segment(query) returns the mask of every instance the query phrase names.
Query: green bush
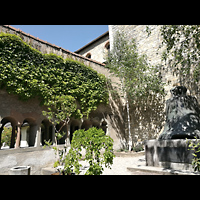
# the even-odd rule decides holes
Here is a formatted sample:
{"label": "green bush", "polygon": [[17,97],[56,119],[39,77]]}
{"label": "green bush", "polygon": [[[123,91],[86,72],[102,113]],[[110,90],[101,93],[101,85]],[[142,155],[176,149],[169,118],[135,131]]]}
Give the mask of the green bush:
{"label": "green bush", "polygon": [[3,144],[4,142],[5,144],[5,146],[10,146],[12,132],[12,128],[10,128],[4,127],[2,133],[1,137],[1,141],[0,148]]}
{"label": "green bush", "polygon": [[[71,173],[73,169],[75,173],[78,174],[80,173],[80,167],[82,166],[79,162],[81,159],[89,162],[89,168],[86,172],[85,174],[88,175],[99,175],[103,173],[103,165],[106,167],[111,169],[111,165],[113,164],[114,153],[113,146],[113,139],[109,136],[105,135],[104,131],[101,129],[97,129],[96,127],[92,127],[94,128],[91,128],[86,131],[81,129],[74,132],[70,150],[65,159],[65,173]],[[86,153],[85,154],[85,159],[81,153],[82,149],[85,149]]]}
{"label": "green bush", "polygon": [[189,147],[188,151],[189,150],[194,152],[192,155],[194,156],[192,160],[192,166],[194,170],[195,171],[200,172],[200,159],[198,153],[199,155],[200,149],[200,141],[197,140],[197,137],[195,141],[191,140],[187,140],[188,145],[189,144],[188,148]]}

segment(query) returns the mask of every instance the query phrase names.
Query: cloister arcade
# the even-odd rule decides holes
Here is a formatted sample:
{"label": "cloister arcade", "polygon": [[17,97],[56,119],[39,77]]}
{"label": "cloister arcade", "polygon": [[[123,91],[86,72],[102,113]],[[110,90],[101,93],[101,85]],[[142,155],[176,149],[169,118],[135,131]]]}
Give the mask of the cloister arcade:
{"label": "cloister arcade", "polygon": [[[3,131],[4,126],[11,126],[12,130],[10,142],[10,146],[4,147],[2,145],[2,149],[7,148],[38,147],[42,146],[45,144],[45,140],[49,140],[53,142],[54,145],[55,141],[55,130],[53,125],[46,119],[42,120],[43,121],[38,122],[33,118],[25,118],[22,123],[17,123],[16,119],[12,117],[5,117],[1,120],[0,137],[0,143]],[[69,131],[68,134],[68,139],[67,141],[71,143],[72,137],[73,139],[73,134],[76,130],[83,129],[87,130],[92,127],[102,128],[104,130],[105,134],[108,133],[107,126],[107,122],[104,120],[99,121],[92,119],[79,120],[77,119],[72,119],[69,123],[69,124],[64,126],[61,131],[65,133],[63,137],[58,141],[58,144],[65,144],[65,140],[67,139],[67,130]],[[57,130],[62,125],[60,124],[56,125]]]}
{"label": "cloister arcade", "polygon": [[[55,128],[51,123],[42,113],[43,110],[45,110],[45,107],[41,106],[37,99],[32,99],[25,102],[18,99],[16,95],[9,94],[4,90],[0,90],[0,144],[1,143],[4,127],[9,127],[11,133],[10,144],[6,146],[2,144],[2,147],[0,149],[8,148],[37,147],[43,146],[45,144],[45,140],[50,140],[54,145],[55,141]],[[102,109],[98,110],[94,113],[90,115],[88,119],[71,119],[68,125],[64,126],[61,131],[65,133],[63,137],[58,142],[58,144],[65,144],[65,139],[67,142],[69,145],[73,137],[74,132],[79,129],[84,129],[86,130],[94,126],[98,128],[102,128],[107,135],[108,133],[108,124],[107,120],[102,114]],[[57,130],[61,127],[62,123],[55,126]],[[68,129],[68,134],[66,133]]]}

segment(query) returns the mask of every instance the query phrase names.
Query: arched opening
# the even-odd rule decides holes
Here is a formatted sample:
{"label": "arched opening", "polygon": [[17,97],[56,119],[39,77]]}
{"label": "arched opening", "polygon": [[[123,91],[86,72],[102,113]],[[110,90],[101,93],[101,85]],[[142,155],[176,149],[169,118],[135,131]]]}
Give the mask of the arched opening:
{"label": "arched opening", "polygon": [[100,122],[98,117],[96,117],[91,120],[92,124],[92,127],[96,127],[98,130],[100,127]]}
{"label": "arched opening", "polygon": [[59,131],[60,129],[60,133],[64,136],[58,140],[58,144],[65,144],[65,141],[67,137],[67,125],[64,125],[63,127],[63,122],[61,122],[61,123],[56,125],[56,130]]}
{"label": "arched opening", "polygon": [[108,134],[108,126],[106,121],[104,120],[101,124],[101,126],[102,130],[106,133],[104,134]]}
{"label": "arched opening", "polygon": [[49,121],[49,120],[46,119],[42,121],[41,124],[41,142],[43,146],[45,144],[45,140],[48,141],[49,139],[51,143],[52,139],[52,125]]}
{"label": "arched opening", "polygon": [[79,120],[73,120],[70,125],[70,145],[73,138],[73,134],[75,131],[80,129],[81,127],[81,121]]}
{"label": "arched opening", "polygon": [[17,123],[15,119],[11,117],[6,117],[1,120],[0,135],[0,149],[14,148],[16,140],[16,125]]}
{"label": "arched opening", "polygon": [[[12,122],[8,122],[4,125],[2,125],[1,129],[0,127],[1,137],[1,143],[0,145],[1,149],[6,149],[10,148],[12,133],[12,128],[13,130],[11,123]],[[15,133],[15,137],[16,139],[16,135]]]}
{"label": "arched opening", "polygon": [[29,138],[30,130],[30,126],[29,122],[24,120],[24,121],[21,127],[21,132],[20,143],[20,147],[29,147]]}
{"label": "arched opening", "polygon": [[92,127],[92,122],[89,120],[84,120],[83,125],[82,123],[81,129],[84,129],[86,131],[90,128]]}
{"label": "arched opening", "polygon": [[110,50],[110,42],[108,41],[105,45],[105,50],[106,48],[109,52]]}
{"label": "arched opening", "polygon": [[37,131],[37,127],[35,119],[31,118],[26,118],[23,122],[23,123],[21,127],[21,132],[20,147],[30,147],[35,146],[36,140]]}
{"label": "arched opening", "polygon": [[86,56],[87,58],[91,59],[91,53],[87,53]]}

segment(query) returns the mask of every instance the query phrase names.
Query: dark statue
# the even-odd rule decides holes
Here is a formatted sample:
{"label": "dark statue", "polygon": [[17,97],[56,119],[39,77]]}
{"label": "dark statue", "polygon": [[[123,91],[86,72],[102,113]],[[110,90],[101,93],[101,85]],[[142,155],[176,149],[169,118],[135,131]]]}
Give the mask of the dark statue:
{"label": "dark statue", "polygon": [[163,132],[160,135],[158,139],[160,140],[177,139],[184,139],[188,138],[189,139],[200,138],[200,111],[198,103],[196,98],[189,95],[186,95],[187,90],[186,87],[182,86],[178,86],[170,90],[172,97],[166,101],[166,121]]}

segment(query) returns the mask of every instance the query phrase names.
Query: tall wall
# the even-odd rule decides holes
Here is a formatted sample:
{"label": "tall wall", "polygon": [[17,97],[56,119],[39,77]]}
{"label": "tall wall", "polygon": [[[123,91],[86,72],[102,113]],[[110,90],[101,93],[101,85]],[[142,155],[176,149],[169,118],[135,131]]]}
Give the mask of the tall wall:
{"label": "tall wall", "polygon": [[178,84],[178,80],[177,77],[173,76],[168,66],[161,62],[161,59],[162,53],[165,47],[159,48],[162,43],[162,38],[159,31],[161,26],[157,25],[150,25],[149,27],[151,31],[150,37],[146,31],[146,25],[109,25],[109,27],[110,41],[111,49],[112,51],[114,38],[117,31],[124,31],[130,42],[133,37],[136,41],[136,42],[138,49],[138,53],[141,54],[146,54],[148,59],[149,63],[153,65],[158,65],[160,68],[161,73],[163,81],[166,83],[165,89],[167,93],[166,99],[170,98],[170,90],[173,86],[174,85]]}
{"label": "tall wall", "polygon": [[162,99],[157,97],[150,97],[147,102],[143,102],[143,106],[131,105],[130,115],[131,121],[131,130],[133,137],[132,136],[133,141],[137,141],[138,139],[142,141],[144,140],[156,138],[159,134],[162,129],[165,119],[165,101],[171,96],[170,91],[171,88],[178,83],[177,77],[174,77],[170,70],[168,66],[161,62],[161,56],[163,51],[165,47],[159,48],[162,42],[162,38],[159,30],[161,26],[153,25],[149,26],[151,33],[148,37],[146,30],[146,25],[109,25],[110,47],[112,52],[116,31],[123,31],[130,42],[134,38],[136,42],[139,54],[146,54],[148,61],[151,65],[157,65],[161,73],[162,79],[166,84],[165,86],[165,90],[167,94],[165,98],[166,99]]}

